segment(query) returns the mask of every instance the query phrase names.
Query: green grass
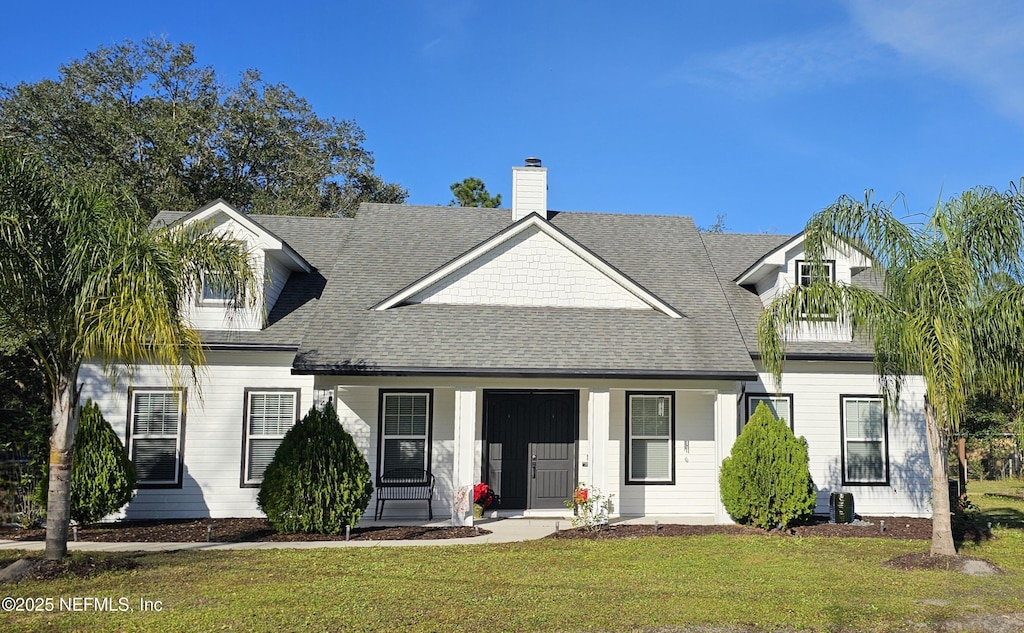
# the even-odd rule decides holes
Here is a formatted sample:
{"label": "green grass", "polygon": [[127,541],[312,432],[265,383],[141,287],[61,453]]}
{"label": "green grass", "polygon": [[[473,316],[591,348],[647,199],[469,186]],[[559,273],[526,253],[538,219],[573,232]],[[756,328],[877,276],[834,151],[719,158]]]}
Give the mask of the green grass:
{"label": "green grass", "polygon": [[1005,567],[1011,574],[978,578],[933,571],[904,572],[883,568],[882,562],[901,553],[926,551],[928,543],[882,539],[806,539],[756,536],[730,537],[648,538],[620,541],[544,541],[507,545],[165,553],[139,557],[140,567],[128,572],[107,572],[90,579],[28,582],[4,589],[6,595],[37,598],[87,596],[160,600],[164,610],[157,613],[7,613],[0,616],[0,629],[7,631],[79,630],[84,631],[135,630],[186,631],[234,630],[387,631],[622,630],[693,625],[751,625],[769,630],[784,627],[813,630],[899,630],[964,614],[1024,612],[1024,532],[999,528],[996,539],[968,549]]}
{"label": "green grass", "polygon": [[1007,479],[1005,480],[979,481],[969,481],[967,485],[968,499],[980,508],[992,525],[1024,530],[1024,479]]}

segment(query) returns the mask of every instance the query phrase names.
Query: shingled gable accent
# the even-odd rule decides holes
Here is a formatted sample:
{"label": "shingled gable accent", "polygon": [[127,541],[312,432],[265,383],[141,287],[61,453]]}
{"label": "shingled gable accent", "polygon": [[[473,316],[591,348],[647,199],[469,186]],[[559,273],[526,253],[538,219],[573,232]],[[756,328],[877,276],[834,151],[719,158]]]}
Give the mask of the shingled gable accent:
{"label": "shingled gable accent", "polygon": [[278,255],[280,260],[291,270],[309,273],[313,268],[307,261],[282,239],[266,228],[222,199],[218,199],[177,220],[174,224],[187,224],[193,222],[211,221],[219,214],[223,214],[252,234],[255,239],[255,246],[266,252]]}
{"label": "shingled gable accent", "polygon": [[532,213],[439,268],[374,306],[374,310],[385,310],[401,305],[416,302],[430,296],[432,290],[441,288],[446,280],[452,276],[473,266],[489,255],[530,231],[535,231],[553,240],[558,246],[582,260],[619,292],[626,293],[640,305],[659,311],[672,318],[682,318],[681,313],[565,233],[537,214]]}

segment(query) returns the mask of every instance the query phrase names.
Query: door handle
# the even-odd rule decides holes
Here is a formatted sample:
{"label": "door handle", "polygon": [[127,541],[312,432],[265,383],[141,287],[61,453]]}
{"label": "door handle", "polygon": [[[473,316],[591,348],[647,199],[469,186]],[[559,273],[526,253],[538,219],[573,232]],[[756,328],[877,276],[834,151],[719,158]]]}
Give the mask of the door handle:
{"label": "door handle", "polygon": [[531,456],[532,478],[534,479],[536,478],[537,466],[537,458],[536,454]]}

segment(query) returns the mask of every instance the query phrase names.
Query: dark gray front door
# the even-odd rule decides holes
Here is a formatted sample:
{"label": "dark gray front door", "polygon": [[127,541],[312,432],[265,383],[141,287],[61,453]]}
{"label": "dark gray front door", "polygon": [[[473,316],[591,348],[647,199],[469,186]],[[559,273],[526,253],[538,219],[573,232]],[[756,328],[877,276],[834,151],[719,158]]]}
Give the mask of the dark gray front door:
{"label": "dark gray front door", "polygon": [[501,498],[501,509],[560,509],[573,491],[576,481],[576,449],[579,393],[575,391],[485,391],[484,434],[485,445],[484,458],[485,480]]}

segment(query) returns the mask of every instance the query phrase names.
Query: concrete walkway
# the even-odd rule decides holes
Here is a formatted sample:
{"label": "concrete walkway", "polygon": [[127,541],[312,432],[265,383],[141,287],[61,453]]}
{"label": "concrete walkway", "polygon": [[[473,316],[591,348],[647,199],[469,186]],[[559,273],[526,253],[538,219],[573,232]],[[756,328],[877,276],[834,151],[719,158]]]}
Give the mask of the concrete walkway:
{"label": "concrete walkway", "polygon": [[[478,520],[476,524],[483,530],[489,530],[491,534],[467,538],[420,540],[344,541],[255,542],[231,543],[125,543],[69,541],[68,548],[73,551],[110,552],[144,551],[148,552],[193,550],[303,549],[351,547],[435,546],[442,545],[464,545],[486,543],[506,543],[540,539],[554,532],[557,524],[562,530],[571,527],[569,520],[541,519],[525,519],[492,519]],[[44,541],[24,541],[0,540],[0,550],[17,550],[40,551],[44,549]],[[447,521],[428,525],[432,527],[443,527],[451,524]]]}

